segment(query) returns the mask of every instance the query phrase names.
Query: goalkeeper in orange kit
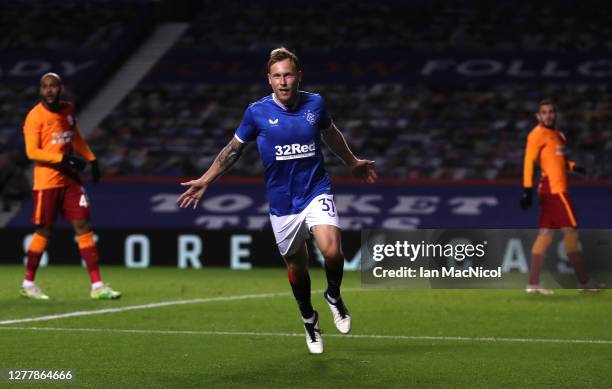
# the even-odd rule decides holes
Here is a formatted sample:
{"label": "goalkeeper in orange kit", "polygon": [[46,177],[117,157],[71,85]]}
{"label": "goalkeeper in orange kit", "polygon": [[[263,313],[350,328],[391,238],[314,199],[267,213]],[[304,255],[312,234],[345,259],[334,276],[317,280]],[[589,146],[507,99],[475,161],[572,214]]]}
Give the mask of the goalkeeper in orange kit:
{"label": "goalkeeper in orange kit", "polygon": [[549,295],[555,292],[543,287],[540,281],[540,274],[547,248],[551,245],[553,229],[562,229],[565,250],[574,268],[578,284],[577,289],[587,291],[600,291],[602,286],[595,284],[583,270],[583,261],[578,249],[578,242],[577,221],[568,192],[567,170],[585,174],[585,169],[566,159],[565,154],[565,148],[566,140],[564,134],[556,128],[557,110],[555,104],[549,100],[540,101],[537,114],[538,125],[528,134],[524,163],[523,180],[524,189],[520,202],[520,207],[527,210],[532,204],[534,163],[540,165],[541,175],[538,190],[540,208],[539,233],[532,247],[532,251],[529,282],[526,291],[530,293]]}

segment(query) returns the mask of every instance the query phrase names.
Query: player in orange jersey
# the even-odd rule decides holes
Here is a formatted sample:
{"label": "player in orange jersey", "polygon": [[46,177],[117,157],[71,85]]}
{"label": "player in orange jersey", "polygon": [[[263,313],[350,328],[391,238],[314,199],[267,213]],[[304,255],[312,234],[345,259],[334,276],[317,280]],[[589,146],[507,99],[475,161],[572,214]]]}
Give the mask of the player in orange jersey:
{"label": "player in orange jersey", "polygon": [[94,299],[116,299],[121,295],[102,282],[99,270],[97,249],[89,222],[90,212],[89,200],[80,180],[79,172],[86,167],[87,161],[91,163],[93,181],[97,182],[101,176],[96,159],[84,140],[76,122],[74,104],[61,100],[63,85],[60,76],[54,73],[46,73],[40,79],[40,93],[41,101],[27,115],[23,129],[28,159],[35,162],[33,178],[33,196],[34,208],[32,220],[36,228],[27,252],[27,264],[20,294],[25,297],[45,300],[50,298],[39,289],[34,281],[36,271],[51,234],[58,212],[71,222],[76,233],[79,250],[87,266],[92,286],[90,296]]}
{"label": "player in orange jersey", "polygon": [[536,163],[540,166],[541,174],[538,190],[540,208],[539,233],[532,247],[532,252],[529,281],[526,292],[549,295],[554,291],[543,288],[540,282],[540,274],[546,251],[552,240],[552,232],[556,229],[562,229],[563,235],[565,250],[574,268],[578,283],[578,290],[599,291],[601,286],[595,284],[583,270],[583,262],[578,249],[578,237],[576,217],[568,193],[568,185],[567,170],[585,174],[585,170],[565,158],[565,151],[566,138],[556,127],[557,112],[555,104],[549,100],[540,101],[536,116],[539,124],[528,134],[524,163],[523,182],[524,191],[520,201],[520,207],[525,210],[532,205],[532,192],[534,167]]}

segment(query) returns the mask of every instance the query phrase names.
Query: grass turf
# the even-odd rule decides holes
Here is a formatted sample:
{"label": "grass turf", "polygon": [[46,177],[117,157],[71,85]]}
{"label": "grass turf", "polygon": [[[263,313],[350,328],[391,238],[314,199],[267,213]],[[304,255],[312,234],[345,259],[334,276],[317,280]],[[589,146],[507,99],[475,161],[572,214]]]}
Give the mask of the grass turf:
{"label": "grass turf", "polygon": [[[40,270],[37,282],[53,299],[47,302],[24,300],[17,295],[23,268],[16,266],[0,266],[0,321],[93,309],[110,308],[172,300],[280,292],[286,294],[274,297],[227,301],[215,301],[26,323],[0,325],[0,368],[41,369],[76,369],[76,382],[69,387],[144,387],[148,388],[225,387],[291,387],[322,388],[343,386],[356,387],[528,387],[575,388],[612,386],[612,344],[587,344],[436,339],[351,338],[324,335],[335,333],[330,314],[319,292],[313,295],[313,304],[320,313],[326,352],[322,355],[308,355],[304,337],[206,334],[201,332],[244,332],[286,334],[302,332],[298,311],[290,295],[285,271],[281,269],[234,271],[223,269],[185,270],[162,268],[135,270],[107,267],[103,269],[103,277],[125,294],[119,301],[93,301],[89,299],[87,274],[82,268],[54,266]],[[538,339],[581,339],[612,340],[612,295],[608,292],[597,294],[580,294],[571,290],[562,290],[552,297],[526,295],[522,290],[451,290],[405,289],[359,291],[360,282],[358,273],[346,273],[344,298],[354,318],[353,334],[448,337],[452,336]],[[313,270],[313,289],[323,289],[325,276],[320,270]],[[176,331],[180,333],[131,333],[111,332],[118,329]],[[61,328],[53,331],[24,329],[32,327]],[[73,329],[98,329],[102,332],[86,332]]]}

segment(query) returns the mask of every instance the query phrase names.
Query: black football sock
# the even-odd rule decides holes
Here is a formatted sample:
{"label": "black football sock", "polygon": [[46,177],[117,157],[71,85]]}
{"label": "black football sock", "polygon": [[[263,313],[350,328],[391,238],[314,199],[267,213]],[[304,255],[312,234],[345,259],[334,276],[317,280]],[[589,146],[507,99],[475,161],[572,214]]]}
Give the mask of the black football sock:
{"label": "black football sock", "polygon": [[326,260],[325,268],[327,281],[328,285],[327,287],[326,294],[330,297],[335,300],[340,297],[340,288],[342,281],[343,275],[344,259],[340,263],[334,264],[328,264]]}
{"label": "black football sock", "polygon": [[311,302],[311,283],[308,271],[300,274],[293,274],[288,271],[288,276],[292,291],[302,316],[305,319],[313,318],[314,312]]}

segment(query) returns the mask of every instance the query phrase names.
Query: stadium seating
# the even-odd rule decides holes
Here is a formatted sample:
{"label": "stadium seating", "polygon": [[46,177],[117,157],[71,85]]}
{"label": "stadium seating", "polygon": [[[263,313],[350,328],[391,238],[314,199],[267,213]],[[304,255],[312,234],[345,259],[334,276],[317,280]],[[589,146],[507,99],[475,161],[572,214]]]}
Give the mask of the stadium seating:
{"label": "stadium seating", "polygon": [[[545,96],[556,97],[564,114],[562,124],[575,157],[585,164],[595,178],[612,178],[609,153],[612,143],[603,118],[610,114],[610,89],[600,85],[514,84],[484,84],[441,86],[399,83],[357,85],[346,83],[308,84],[308,74],[305,89],[319,92],[324,95],[336,122],[343,130],[357,154],[376,160],[381,175],[390,177],[455,179],[476,178],[492,179],[520,177],[525,134],[534,124],[533,113],[537,100]],[[450,51],[457,49],[497,51],[511,50],[577,52],[610,48],[612,31],[611,15],[597,12],[597,7],[576,7],[577,1],[562,1],[555,5],[523,4],[517,8],[513,2],[492,3],[484,1],[456,2],[427,1],[405,2],[394,1],[321,4],[308,7],[292,6],[274,7],[272,2],[238,3],[219,8],[215,2],[205,0],[202,12],[176,45],[175,49],[193,53],[192,57],[205,57],[215,52],[232,53],[263,52],[280,45],[307,52],[341,50],[378,50],[382,59],[389,50],[404,49]],[[216,153],[231,137],[247,104],[269,93],[269,87],[262,81],[239,84],[157,82],[140,84],[94,133],[93,145],[102,157],[106,172],[112,174],[197,175],[210,164]],[[232,171],[237,175],[262,175],[262,168],[253,146]],[[328,167],[333,174],[345,175],[346,171],[335,158],[327,155]],[[102,140],[109,134],[116,140],[108,144]],[[338,24],[334,18],[338,15],[348,15]],[[266,19],[287,22],[266,23]]]}
{"label": "stadium seating", "polygon": [[605,50],[612,48],[612,16],[607,12],[601,12],[607,2],[599,0],[589,2],[589,7],[584,7],[578,0],[564,0],[552,3],[500,1],[492,2],[484,0],[456,1],[409,1],[385,0],[373,2],[327,2],[318,0],[307,2],[308,6],[298,3],[285,4],[281,7],[273,1],[251,1],[228,4],[220,8],[217,1],[204,1],[204,10],[197,18],[192,29],[180,42],[181,46],[193,49],[218,49],[226,51],[261,51],[283,44],[300,51],[322,50],[327,51],[345,48],[374,49],[378,50],[399,48],[437,50],[471,49],[488,50],[520,50],[569,51]]}
{"label": "stadium seating", "polygon": [[98,0],[83,2],[55,2],[51,4],[44,2],[18,0],[4,2],[0,7],[0,23],[3,27],[3,33],[0,37],[0,49],[5,50],[16,49],[21,50],[34,49],[57,50],[93,49],[97,50],[115,48],[118,39],[125,36],[125,32],[131,28],[131,24],[138,18],[148,17],[143,12],[146,8],[143,1],[127,1],[117,2]]}
{"label": "stadium seating", "polygon": [[[612,134],[606,130],[612,114],[612,91],[609,87],[594,85],[575,85],[570,88],[556,85],[464,85],[452,87],[410,86],[399,84],[356,85],[313,85],[308,88],[323,94],[329,105],[329,110],[358,155],[376,160],[382,177],[465,179],[481,178],[486,179],[521,177],[525,134],[536,124],[533,116],[539,96],[555,96],[562,110],[561,125],[567,135],[573,157],[585,165],[595,178],[612,178],[611,158]],[[94,132],[90,140],[108,174],[196,176],[211,163],[215,155],[232,136],[248,103],[270,93],[267,84],[253,85],[169,84],[151,86],[141,85]],[[242,158],[233,171],[235,175],[262,175],[255,145]],[[336,158],[327,153],[328,167],[333,174],[346,175],[346,171]]]}
{"label": "stadium seating", "polygon": [[[612,137],[608,128],[612,111],[612,90],[606,85],[547,82],[529,83],[502,83],[490,82],[437,85],[396,81],[356,84],[345,81],[309,84],[307,72],[304,89],[323,94],[335,121],[343,131],[357,155],[376,160],[380,176],[405,178],[478,179],[518,178],[521,174],[523,149],[526,134],[535,122],[533,115],[538,100],[543,97],[555,97],[563,114],[561,125],[567,136],[574,158],[585,165],[594,178],[612,178]],[[409,58],[411,49],[453,53],[456,49],[492,52],[511,50],[576,53],[610,48],[612,31],[611,14],[597,12],[597,7],[576,7],[577,1],[562,1],[557,4],[523,4],[518,8],[510,1],[493,4],[485,1],[457,2],[426,1],[402,2],[387,0],[373,4],[323,3],[309,7],[272,7],[273,2],[242,3],[218,8],[215,2],[206,1],[190,28],[177,42],[175,49],[199,58],[218,52],[229,54],[262,53],[281,44],[306,52],[326,52],[333,56],[332,50],[375,50],[384,61],[385,54],[403,50]],[[271,92],[263,80],[245,82],[183,82],[149,77],[144,79],[88,137],[106,175],[200,175],[232,135],[249,103]],[[60,28],[44,44],[49,47],[106,47],[108,36],[114,37],[131,14],[128,10],[96,13],[96,24],[87,23],[77,43],[72,28]],[[36,87],[0,86],[1,106],[0,135],[11,148],[19,141],[21,121],[36,95]],[[35,47],[44,36],[21,29],[12,22],[11,40],[3,39],[3,49],[15,45]],[[234,175],[259,175],[263,173],[255,147],[251,147],[235,168]],[[327,153],[328,168],[335,176],[348,174],[337,159]],[[57,10],[59,17],[75,12],[69,5]],[[85,20],[91,20],[93,9],[89,6],[82,11]],[[335,23],[329,15],[348,15],[341,23]],[[26,13],[26,19],[36,22],[40,13]],[[11,12],[20,12],[26,2],[18,2]],[[265,23],[266,17],[288,22],[271,24]],[[161,69],[172,53],[158,64]]]}

